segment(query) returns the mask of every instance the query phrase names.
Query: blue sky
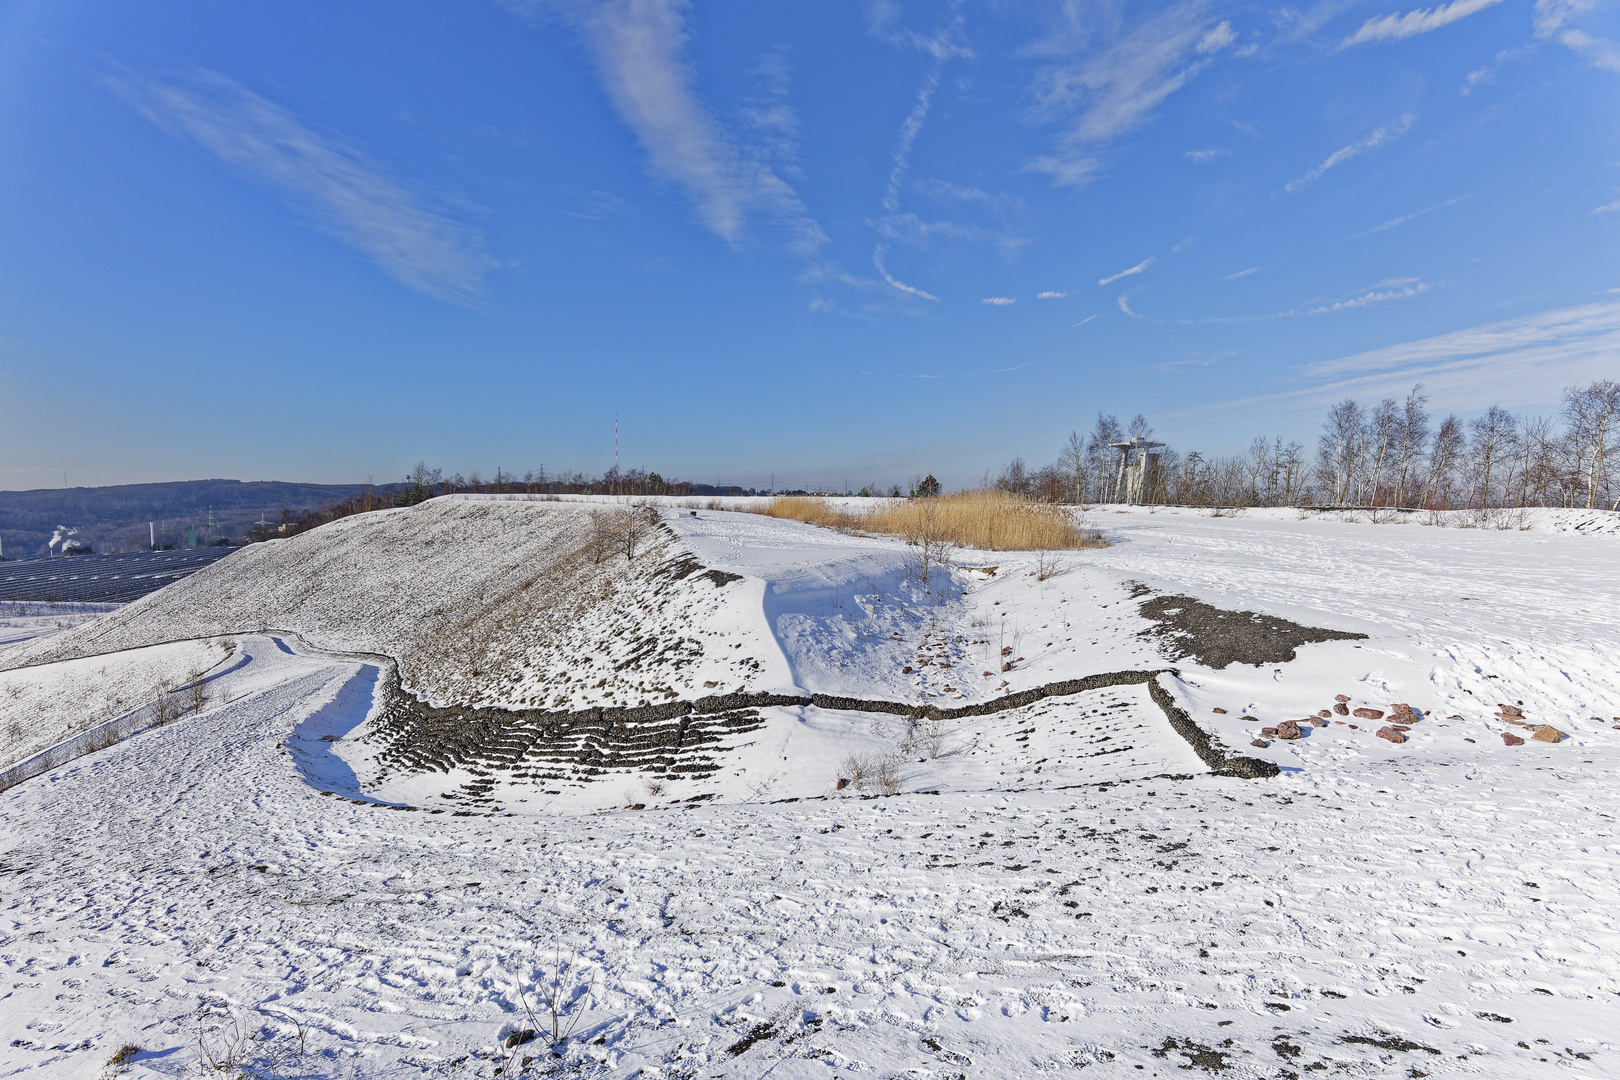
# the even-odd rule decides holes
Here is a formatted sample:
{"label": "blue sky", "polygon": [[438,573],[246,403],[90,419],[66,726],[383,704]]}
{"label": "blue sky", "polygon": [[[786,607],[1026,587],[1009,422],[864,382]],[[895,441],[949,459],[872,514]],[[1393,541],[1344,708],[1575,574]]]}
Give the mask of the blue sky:
{"label": "blue sky", "polygon": [[21,0],[0,13],[0,488],[229,476],[323,481],[396,478],[420,458],[451,471],[608,468],[618,414],[624,465],[707,481],[853,484],[934,472],[951,485],[969,484],[1015,455],[1042,462],[1099,411],[1147,414],[1158,435],[1181,447],[1230,453],[1262,434],[1312,440],[1328,402],[1428,387],[1435,409],[1551,411],[1564,385],[1620,375],[1620,11],[1615,0],[1461,0],[1425,7],[1370,0],[1302,4],[981,2],[951,4],[512,0],[479,4]]}

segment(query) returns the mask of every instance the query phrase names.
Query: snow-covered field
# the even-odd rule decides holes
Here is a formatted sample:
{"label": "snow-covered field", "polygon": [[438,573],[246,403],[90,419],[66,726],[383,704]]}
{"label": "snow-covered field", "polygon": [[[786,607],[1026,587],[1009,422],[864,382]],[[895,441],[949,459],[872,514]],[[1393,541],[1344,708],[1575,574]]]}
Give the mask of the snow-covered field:
{"label": "snow-covered field", "polygon": [[[0,793],[0,1058],[4,1071],[87,1076],[127,1044],[129,1075],[184,1075],[242,1031],[261,1035],[241,1056],[293,1076],[491,1075],[507,1053],[518,1071],[685,1077],[1148,1075],[1620,1076],[1620,845],[1612,791],[1620,745],[1620,535],[1599,529],[1468,530],[1357,523],[1280,513],[1092,512],[1114,546],[1059,555],[959,552],[951,574],[918,583],[901,544],[732,512],[668,507],[658,550],[622,570],[560,557],[579,537],[580,506],[463,503],[368,515],[244,553],[92,624],[0,654],[7,679],[123,662],[123,649],[236,634],[239,652],[208,709]],[[1098,672],[1176,669],[1159,682],[1221,746],[1283,767],[1266,781],[1213,777],[1140,686],[1113,687],[933,726],[890,715],[792,705],[758,709],[755,727],[720,741],[709,776],[614,768],[528,786],[495,768],[480,802],[451,799],[474,773],[380,774],[391,664],[369,652],[400,657],[407,681],[442,703],[569,708],[726,693],[828,694],[951,708]],[[1352,635],[1223,666],[1191,615],[1203,605]],[[574,1033],[553,1056],[544,1035],[504,1051],[507,1035],[551,1028],[544,990],[555,983]],[[852,755],[892,772],[894,797],[836,789]],[[501,583],[548,567],[578,601],[566,609]],[[1339,694],[1351,708],[1417,710],[1400,745],[1375,734],[1385,723],[1332,711]],[[1506,745],[1502,703],[1568,737]],[[1252,746],[1261,729],[1324,712],[1299,738]],[[433,635],[481,626],[478,651],[435,646]],[[703,572],[654,574],[688,556]]]}

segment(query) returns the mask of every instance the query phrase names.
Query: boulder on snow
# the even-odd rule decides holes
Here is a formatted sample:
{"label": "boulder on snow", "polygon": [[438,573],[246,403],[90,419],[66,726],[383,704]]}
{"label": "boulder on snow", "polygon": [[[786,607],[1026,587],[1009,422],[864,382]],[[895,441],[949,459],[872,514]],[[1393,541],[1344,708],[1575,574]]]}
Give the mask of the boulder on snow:
{"label": "boulder on snow", "polygon": [[1354,711],[1354,715],[1360,718],[1372,720],[1382,719],[1384,715],[1384,711],[1370,708],[1359,708]]}
{"label": "boulder on snow", "polygon": [[1568,737],[1566,733],[1549,725],[1542,725],[1536,728],[1532,738],[1537,741],[1556,743]]}
{"label": "boulder on snow", "polygon": [[1279,724],[1275,730],[1277,737],[1281,739],[1290,740],[1300,739],[1302,732],[1296,721],[1288,720]]}
{"label": "boulder on snow", "polygon": [[1524,743],[1524,739],[1509,732],[1502,732],[1501,734],[1504,744],[1508,746],[1518,746]]}
{"label": "boulder on snow", "polygon": [[1336,702],[1342,703],[1346,703],[1351,700],[1347,695],[1340,694],[1335,696]]}
{"label": "boulder on snow", "polygon": [[1217,714],[1224,714],[1228,711],[1223,708],[1215,707],[1212,711]]}
{"label": "boulder on snow", "polygon": [[1329,720],[1319,717],[1315,718],[1312,718],[1310,722],[1315,727],[1324,727],[1329,725]]}
{"label": "boulder on snow", "polygon": [[1251,740],[1251,745],[1260,748],[1265,748],[1269,747],[1269,743],[1261,739]]}
{"label": "boulder on snow", "polygon": [[1279,729],[1276,727],[1267,726],[1261,728],[1261,736],[1277,736]]}
{"label": "boulder on snow", "polygon": [[1379,729],[1376,733],[1377,736],[1397,744],[1403,743],[1407,740],[1407,736],[1399,730],[1394,727],[1387,726]]}
{"label": "boulder on snow", "polygon": [[1341,701],[1337,703],[1333,706],[1333,711],[1339,715],[1349,715],[1349,710],[1348,705]]}
{"label": "boulder on snow", "polygon": [[1326,718],[1332,715],[1330,710],[1326,709],[1318,710],[1318,716]]}

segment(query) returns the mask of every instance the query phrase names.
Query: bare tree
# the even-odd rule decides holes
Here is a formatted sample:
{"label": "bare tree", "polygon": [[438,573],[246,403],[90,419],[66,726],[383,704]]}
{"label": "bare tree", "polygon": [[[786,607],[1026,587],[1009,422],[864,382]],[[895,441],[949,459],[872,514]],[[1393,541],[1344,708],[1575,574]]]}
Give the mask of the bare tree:
{"label": "bare tree", "polygon": [[1444,505],[1450,501],[1453,481],[1453,475],[1465,447],[1465,439],[1462,424],[1455,414],[1450,414],[1441,424],[1434,435],[1420,504],[1434,509],[1437,504]]}
{"label": "bare tree", "polygon": [[1576,467],[1586,489],[1586,507],[1593,510],[1609,500],[1612,508],[1620,505],[1620,500],[1609,499],[1608,467],[1620,438],[1620,381],[1595,381],[1587,386],[1567,388],[1564,393],[1564,413]]}
{"label": "bare tree", "polygon": [[1341,505],[1349,501],[1355,483],[1361,456],[1363,418],[1364,411],[1361,405],[1353,399],[1347,399],[1331,407],[1319,442],[1317,471],[1331,503]]}
{"label": "bare tree", "polygon": [[1517,434],[1518,422],[1515,416],[1494,403],[1483,415],[1471,421],[1469,504],[1482,509],[1489,508],[1492,498],[1492,474],[1500,470],[1503,457],[1511,455]]}
{"label": "bare tree", "polygon": [[1426,408],[1427,396],[1422,393],[1422,384],[1416,384],[1406,399],[1402,414],[1399,420],[1396,453],[1394,503],[1397,507],[1405,505],[1405,498],[1415,465],[1424,445],[1428,442],[1430,419]]}
{"label": "bare tree", "polygon": [[1068,501],[1075,504],[1088,502],[1091,459],[1086,450],[1085,442],[1076,431],[1072,431],[1060,454],[1058,466],[1065,474],[1070,484]]}

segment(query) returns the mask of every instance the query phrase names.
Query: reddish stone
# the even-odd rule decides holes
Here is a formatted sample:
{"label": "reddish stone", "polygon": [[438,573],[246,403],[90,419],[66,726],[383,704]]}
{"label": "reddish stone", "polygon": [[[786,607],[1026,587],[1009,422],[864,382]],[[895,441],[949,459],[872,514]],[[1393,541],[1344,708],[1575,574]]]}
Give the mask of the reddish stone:
{"label": "reddish stone", "polygon": [[1244,721],[1258,722],[1260,718],[1245,714],[1239,718]]}
{"label": "reddish stone", "polygon": [[1549,725],[1540,725],[1532,736],[1534,740],[1552,743],[1556,743],[1567,737],[1567,734]]}
{"label": "reddish stone", "polygon": [[1372,720],[1382,719],[1384,715],[1382,710],[1367,708],[1359,708],[1354,711],[1354,715],[1360,718]]}
{"label": "reddish stone", "polygon": [[1377,736],[1397,744],[1403,743],[1407,740],[1407,736],[1400,731],[1393,727],[1386,726],[1380,729],[1376,732]]}
{"label": "reddish stone", "polygon": [[1279,736],[1279,727],[1261,727],[1261,736]]}
{"label": "reddish stone", "polygon": [[1340,703],[1345,703],[1351,700],[1348,696],[1340,694],[1335,696],[1335,700]]}
{"label": "reddish stone", "polygon": [[1359,730],[1359,726],[1354,724],[1349,724],[1348,727],[1352,730]]}
{"label": "reddish stone", "polygon": [[1300,738],[1302,734],[1297,722],[1289,720],[1281,723],[1277,726],[1275,733],[1278,738],[1286,740],[1292,740]]}
{"label": "reddish stone", "polygon": [[1333,707],[1333,711],[1339,715],[1349,715],[1349,708],[1344,702],[1338,702]]}
{"label": "reddish stone", "polygon": [[1499,710],[1504,713],[1516,716],[1523,716],[1522,708],[1513,705],[1499,704]]}
{"label": "reddish stone", "polygon": [[1329,720],[1318,717],[1316,718],[1312,718],[1310,722],[1315,727],[1324,727],[1329,725]]}
{"label": "reddish stone", "polygon": [[1217,707],[1212,710],[1215,714],[1224,714],[1228,711],[1223,708]]}
{"label": "reddish stone", "polygon": [[1508,746],[1516,746],[1521,745],[1526,741],[1510,732],[1502,732],[1501,734],[1504,744]]}
{"label": "reddish stone", "polygon": [[1326,718],[1332,715],[1330,710],[1326,709],[1318,710],[1318,716]]}

